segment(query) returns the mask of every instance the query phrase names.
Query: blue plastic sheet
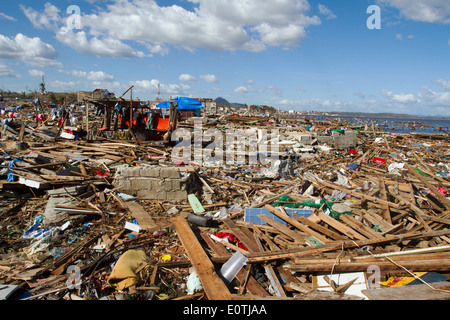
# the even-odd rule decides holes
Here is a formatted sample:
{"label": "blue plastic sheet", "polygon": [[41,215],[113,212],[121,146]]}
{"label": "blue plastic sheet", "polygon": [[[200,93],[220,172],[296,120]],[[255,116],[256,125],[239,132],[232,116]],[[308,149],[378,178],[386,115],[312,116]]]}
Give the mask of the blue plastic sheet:
{"label": "blue plastic sheet", "polygon": [[[198,110],[202,108],[203,108],[203,106],[201,102],[195,99],[193,99],[185,97],[177,97],[176,99],[172,99],[171,102],[176,105],[177,105],[178,110]],[[170,108],[170,102],[162,102],[157,105],[158,108]]]}
{"label": "blue plastic sheet", "polygon": [[10,162],[8,166],[9,170],[8,171],[7,178],[7,182],[14,182],[18,180],[18,177],[11,172],[10,169],[13,168],[14,168],[14,164],[17,162],[24,162],[23,160],[19,159],[15,159],[11,161]]}

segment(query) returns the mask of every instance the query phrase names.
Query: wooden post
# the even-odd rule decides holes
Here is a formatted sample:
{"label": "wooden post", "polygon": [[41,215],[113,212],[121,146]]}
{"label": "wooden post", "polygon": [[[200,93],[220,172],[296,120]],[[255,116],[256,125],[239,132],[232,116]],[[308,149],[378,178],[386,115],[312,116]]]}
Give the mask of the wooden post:
{"label": "wooden post", "polygon": [[86,112],[86,140],[89,140],[89,103],[87,103],[85,104]]}
{"label": "wooden post", "polygon": [[187,255],[193,266],[202,284],[206,295],[209,300],[231,300],[231,294],[226,285],[216,272],[214,266],[201,245],[198,241],[196,236],[184,218],[178,216],[171,219],[171,221],[175,227],[179,238],[186,251]]}
{"label": "wooden post", "polygon": [[133,87],[131,87],[130,92],[130,118],[129,127],[131,131],[132,129],[133,112],[133,100],[132,93]]}

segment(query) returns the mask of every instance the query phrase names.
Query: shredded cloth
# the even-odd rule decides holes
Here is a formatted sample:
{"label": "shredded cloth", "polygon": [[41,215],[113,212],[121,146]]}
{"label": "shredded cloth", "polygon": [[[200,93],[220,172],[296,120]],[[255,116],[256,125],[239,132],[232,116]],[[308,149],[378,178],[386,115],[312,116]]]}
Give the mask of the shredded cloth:
{"label": "shredded cloth", "polygon": [[228,238],[229,242],[236,245],[240,248],[246,250],[248,250],[246,246],[233,234],[226,232],[218,232],[220,233],[215,233],[214,235],[222,239]]}
{"label": "shredded cloth", "polygon": [[147,257],[145,252],[141,250],[129,250],[122,255],[118,260],[115,265],[113,270],[107,281],[108,284],[112,286],[117,290],[123,290],[132,286],[140,283],[141,281],[140,277],[136,274],[136,270],[146,261]]}

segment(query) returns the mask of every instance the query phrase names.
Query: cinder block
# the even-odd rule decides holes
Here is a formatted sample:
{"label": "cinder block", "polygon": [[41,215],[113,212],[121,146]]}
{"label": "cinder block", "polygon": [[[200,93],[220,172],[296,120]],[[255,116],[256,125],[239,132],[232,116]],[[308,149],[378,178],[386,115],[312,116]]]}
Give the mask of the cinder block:
{"label": "cinder block", "polygon": [[160,177],[160,178],[164,179],[165,178],[174,179],[178,179],[181,177],[178,168],[174,167],[167,167],[165,168],[161,168]]}
{"label": "cinder block", "polygon": [[150,190],[138,190],[137,193],[136,192],[138,198],[145,200],[157,200],[156,197],[156,193]]}
{"label": "cinder block", "polygon": [[131,180],[127,178],[121,177],[116,177],[114,181],[113,182],[114,187],[121,188],[130,189],[131,187]]}
{"label": "cinder block", "polygon": [[168,195],[167,191],[163,190],[161,190],[157,192],[157,200],[162,200],[164,201],[168,199]]}
{"label": "cinder block", "polygon": [[172,180],[170,179],[166,179],[162,182],[162,186],[163,190],[170,191],[172,190]]}
{"label": "cinder block", "polygon": [[174,201],[185,200],[187,199],[187,193],[186,191],[178,190],[176,191],[172,191],[168,192],[168,198],[169,202],[170,200]]}
{"label": "cinder block", "polygon": [[181,190],[181,181],[178,179],[174,179],[170,180],[171,182],[171,189],[175,191],[180,190]]}
{"label": "cinder block", "polygon": [[159,178],[160,176],[160,168],[158,167],[144,167],[146,168],[142,168],[141,176],[143,176],[151,178]]}
{"label": "cinder block", "polygon": [[140,178],[135,178],[131,179],[131,188],[137,190],[147,190],[151,189],[151,183],[152,179],[146,178],[142,178],[142,177]]}

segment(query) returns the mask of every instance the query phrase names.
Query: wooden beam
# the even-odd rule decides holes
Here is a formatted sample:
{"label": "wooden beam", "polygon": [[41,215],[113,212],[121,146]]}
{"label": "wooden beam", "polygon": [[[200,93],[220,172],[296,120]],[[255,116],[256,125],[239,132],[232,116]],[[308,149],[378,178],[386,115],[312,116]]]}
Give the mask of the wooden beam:
{"label": "wooden beam", "polygon": [[332,242],[324,237],[324,236],[316,232],[307,226],[292,218],[288,215],[278,210],[270,205],[266,205],[265,208],[286,222],[290,224],[306,234],[313,236],[324,243],[327,243]]}
{"label": "wooden beam", "polygon": [[431,284],[431,288],[425,284],[409,285],[397,287],[379,288],[375,289],[363,290],[362,293],[367,296],[371,300],[383,300],[387,301],[396,300],[448,300],[450,297],[450,292],[448,282],[440,282]]}
{"label": "wooden beam", "polygon": [[426,186],[441,203],[448,209],[450,209],[450,201],[438,190],[434,187],[430,181],[429,181],[417,171],[410,165],[409,164],[405,164],[405,166],[408,170],[411,173]]}
{"label": "wooden beam", "polygon": [[[295,264],[286,265],[286,268],[293,272],[309,273],[322,272],[326,273],[331,272],[337,273],[356,272],[364,272],[371,266],[376,266],[384,271],[388,270],[393,271],[403,270],[389,261],[376,261],[362,262],[358,261],[352,262],[340,262],[336,263],[336,261],[330,259],[328,263],[323,262],[297,265]],[[435,272],[450,272],[450,259],[434,259],[432,260],[408,261],[401,261],[399,264],[405,268],[419,272],[421,271],[428,272],[434,271]]]}
{"label": "wooden beam", "polygon": [[372,196],[359,192],[331,183],[324,181],[316,181],[312,182],[315,183],[320,186],[323,185],[330,188],[338,190],[343,191],[357,198],[361,199],[365,199],[373,202],[377,204],[386,205],[390,206],[391,207],[398,208],[401,206],[398,204],[394,203]]}
{"label": "wooden beam", "polygon": [[[383,200],[388,201],[387,197],[386,186],[384,179],[380,177],[379,179],[379,183],[380,193]],[[392,224],[391,213],[388,205],[384,204],[382,204],[382,208],[383,218],[391,224]]]}
{"label": "wooden beam", "polygon": [[324,222],[337,230],[341,232],[351,239],[365,240],[367,238],[351,228],[341,223],[337,220],[332,217],[327,215],[319,210],[318,214],[319,218]]}
{"label": "wooden beam", "polygon": [[258,219],[259,218],[289,237],[293,239],[295,242],[299,242],[301,245],[305,244],[305,240],[306,236],[302,234],[298,231],[293,230],[282,224],[276,221],[264,214],[262,214],[258,215]]}
{"label": "wooden beam", "polygon": [[[282,297],[287,297],[287,296],[284,290],[272,265],[269,264],[264,266],[265,271],[268,278],[277,296]],[[264,248],[259,238],[255,238],[259,251],[263,252]]]}
{"label": "wooden beam", "polygon": [[231,219],[228,218],[223,220],[227,227],[231,229],[231,231],[247,248],[250,252],[258,252],[259,250],[254,240],[246,235]]}
{"label": "wooden beam", "polygon": [[338,233],[333,231],[318,224],[318,222],[312,221],[308,218],[303,217],[299,216],[294,216],[295,218],[304,224],[310,227],[311,228],[316,230],[322,234],[334,240],[346,240],[346,238]]}
{"label": "wooden beam", "polygon": [[327,244],[314,247],[307,247],[283,250],[258,253],[252,253],[248,254],[249,259],[247,263],[265,262],[282,259],[304,256],[317,253],[328,252],[339,250],[357,248],[365,246],[385,244],[399,240],[418,239],[433,237],[438,237],[450,234],[450,229],[445,229],[443,230],[428,232],[411,232],[398,235],[388,235],[385,237],[366,240],[358,240],[344,241],[334,244]]}
{"label": "wooden beam", "polygon": [[214,266],[201,245],[198,241],[197,238],[184,217],[178,216],[170,219],[174,225],[181,242],[186,251],[187,255],[193,266],[202,284],[206,297],[210,300],[232,300],[231,294],[225,283],[217,274]]}
{"label": "wooden beam", "polygon": [[136,219],[141,229],[151,232],[157,231],[159,228],[158,226],[147,211],[139,204],[135,202],[126,202],[125,204],[126,208],[130,211],[131,215]]}

